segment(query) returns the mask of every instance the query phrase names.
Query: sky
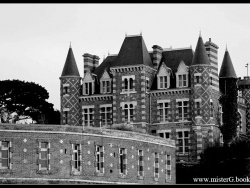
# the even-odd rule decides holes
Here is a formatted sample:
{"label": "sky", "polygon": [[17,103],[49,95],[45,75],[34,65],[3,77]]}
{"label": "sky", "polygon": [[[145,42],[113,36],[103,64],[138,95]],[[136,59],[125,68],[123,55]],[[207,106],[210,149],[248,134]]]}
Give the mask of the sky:
{"label": "sky", "polygon": [[54,104],[54,108],[60,110],[60,77],[63,69],[70,43],[74,54],[81,78],[83,75],[83,54],[88,53],[99,56],[101,63],[108,54],[118,54],[126,35],[137,35],[141,33],[147,47],[148,51],[152,51],[152,45],[158,45],[164,48],[182,48],[191,46],[195,50],[200,32],[204,42],[210,39],[219,46],[218,53],[218,65],[220,69],[226,47],[227,47],[237,75],[239,77],[247,76],[247,69],[245,65],[250,62],[250,4],[172,4],[164,3],[154,4],[150,3],[134,4],[107,4],[103,3],[97,4],[65,4],[0,4],[0,80],[15,79],[29,82],[33,82],[42,86],[48,91],[49,97],[48,102]]}

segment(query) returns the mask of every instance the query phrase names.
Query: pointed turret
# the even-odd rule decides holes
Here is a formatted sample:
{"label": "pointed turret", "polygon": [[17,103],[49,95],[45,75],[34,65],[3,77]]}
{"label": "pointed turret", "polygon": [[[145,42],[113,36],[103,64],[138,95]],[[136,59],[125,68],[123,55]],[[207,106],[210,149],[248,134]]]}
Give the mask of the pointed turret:
{"label": "pointed turret", "polygon": [[220,78],[237,78],[237,76],[234,69],[229,53],[227,49],[226,47],[226,49],[222,63],[219,75]]}
{"label": "pointed turret", "polygon": [[77,66],[74,56],[71,46],[72,45],[70,45],[67,56],[64,66],[61,76],[63,77],[64,76],[80,76]]}
{"label": "pointed turret", "polygon": [[192,65],[201,65],[199,64],[204,65],[204,64],[206,65],[210,65],[210,62],[207,54],[206,51],[203,40],[200,34],[197,44],[193,58],[191,66]]}
{"label": "pointed turret", "polygon": [[80,94],[81,79],[77,66],[72,49],[70,43],[70,45],[67,56],[62,73],[60,79],[60,85],[61,107],[61,123],[62,125],[66,125],[79,126],[80,124],[80,109],[81,111],[80,105],[78,101]]}

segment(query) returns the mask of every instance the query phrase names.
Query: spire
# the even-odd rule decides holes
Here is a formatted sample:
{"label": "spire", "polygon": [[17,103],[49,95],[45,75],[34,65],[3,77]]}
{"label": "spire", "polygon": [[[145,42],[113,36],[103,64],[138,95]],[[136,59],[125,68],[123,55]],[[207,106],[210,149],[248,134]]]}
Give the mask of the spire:
{"label": "spire", "polygon": [[64,66],[61,76],[80,76],[77,66],[74,56],[71,46],[71,42],[70,45],[67,56]]}
{"label": "spire", "polygon": [[221,67],[219,75],[220,78],[237,78],[237,76],[234,69],[229,53],[227,49],[228,48],[226,48],[224,56]]}
{"label": "spire", "polygon": [[206,51],[203,40],[201,36],[200,35],[196,46],[196,47],[192,62],[191,66],[192,65],[197,65],[201,64],[210,65],[210,62],[207,54]]}

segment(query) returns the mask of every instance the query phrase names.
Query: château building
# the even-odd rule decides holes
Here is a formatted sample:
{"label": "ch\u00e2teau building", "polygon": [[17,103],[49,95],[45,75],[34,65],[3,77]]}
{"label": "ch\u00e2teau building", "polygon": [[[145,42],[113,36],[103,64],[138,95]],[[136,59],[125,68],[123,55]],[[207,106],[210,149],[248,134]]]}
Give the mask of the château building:
{"label": "ch\u00e2teau building", "polygon": [[[60,78],[61,82],[61,124],[74,126],[110,128],[123,125],[132,127],[143,130],[147,134],[158,136],[167,139],[172,139],[176,141],[176,160],[188,162],[199,160],[199,155],[207,146],[223,142],[223,136],[220,131],[219,127],[223,125],[223,111],[219,99],[223,92],[219,85],[219,80],[224,80],[232,77],[237,78],[228,50],[226,48],[220,72],[218,72],[218,46],[210,39],[204,43],[200,35],[194,52],[191,47],[175,49],[169,48],[163,48],[158,45],[153,45],[151,51],[148,50],[142,36],[140,35],[132,35],[125,37],[118,54],[108,55],[100,64],[98,56],[87,53],[83,53],[83,77],[80,76],[71,46],[69,49],[66,61]],[[245,103],[245,99],[250,96],[249,88],[250,80],[245,80],[239,81],[240,92],[238,99],[238,111],[241,117],[239,128],[242,134],[246,134],[248,125],[250,120],[246,120],[249,104]]]}

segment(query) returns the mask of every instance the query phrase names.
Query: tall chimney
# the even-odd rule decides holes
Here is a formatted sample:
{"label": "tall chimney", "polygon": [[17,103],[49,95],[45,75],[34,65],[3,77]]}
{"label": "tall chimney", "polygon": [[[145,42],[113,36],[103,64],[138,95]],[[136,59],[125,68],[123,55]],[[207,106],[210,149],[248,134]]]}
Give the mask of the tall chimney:
{"label": "tall chimney", "polygon": [[152,49],[153,47],[153,64],[154,68],[158,69],[159,64],[162,57],[162,53],[163,49],[159,46],[157,45],[153,45]]}
{"label": "tall chimney", "polygon": [[84,75],[87,71],[88,69],[91,73],[93,70],[93,66],[94,68],[93,61],[93,55],[86,53],[83,55],[84,59]]}

